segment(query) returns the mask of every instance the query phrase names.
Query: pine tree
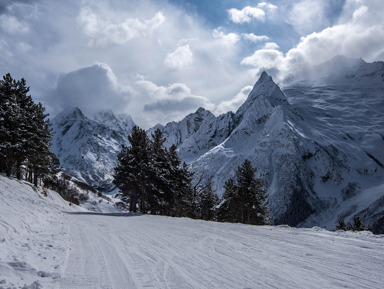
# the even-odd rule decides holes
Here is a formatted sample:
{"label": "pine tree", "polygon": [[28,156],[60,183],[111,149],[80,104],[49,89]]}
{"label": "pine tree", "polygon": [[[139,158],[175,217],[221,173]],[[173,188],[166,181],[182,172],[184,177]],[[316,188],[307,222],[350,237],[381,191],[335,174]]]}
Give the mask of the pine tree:
{"label": "pine tree", "polygon": [[1,171],[5,172],[9,177],[12,173],[12,169],[14,165],[17,146],[19,142],[18,123],[18,117],[20,114],[20,110],[17,103],[16,94],[16,89],[17,83],[8,73],[0,82],[0,165]]}
{"label": "pine tree", "polygon": [[362,223],[360,218],[359,216],[355,216],[353,220],[353,225],[350,225],[350,229],[354,231],[360,231],[369,230],[369,228],[368,228]]}
{"label": "pine tree", "polygon": [[194,174],[188,170],[188,165],[184,162],[182,163],[177,154],[176,145],[171,145],[169,152],[171,167],[170,176],[171,174],[171,187],[173,196],[175,201],[174,206],[171,211],[172,216],[184,217],[188,217],[195,218],[195,202],[196,198],[195,193],[192,187],[192,180]]}
{"label": "pine tree", "polygon": [[218,204],[218,197],[214,192],[212,186],[212,176],[207,179],[207,180],[205,184],[201,189],[199,193],[199,207],[200,219],[207,220],[213,220],[215,219],[216,207]]}
{"label": "pine tree", "polygon": [[148,174],[149,168],[149,140],[144,130],[134,125],[131,135],[127,137],[131,145],[130,147],[123,146],[118,156],[119,164],[115,169],[114,178],[114,183],[122,192],[124,196],[128,196],[130,200],[130,210],[136,212],[138,204],[140,207],[140,212],[147,212],[148,187],[150,186],[149,181],[150,174]]}
{"label": "pine tree", "polygon": [[269,219],[266,200],[267,198],[266,192],[263,186],[262,180],[255,178],[255,170],[252,166],[249,160],[245,160],[241,167],[240,165],[236,172],[236,184],[233,179],[229,179],[225,184],[225,191],[223,198],[219,207],[218,218],[221,221],[238,222],[250,224],[263,225],[269,223]]}
{"label": "pine tree", "polygon": [[149,167],[149,172],[151,175],[151,193],[149,197],[149,201],[152,214],[158,214],[168,215],[171,213],[169,212],[174,206],[174,199],[172,187],[171,163],[170,162],[167,149],[164,146],[165,139],[160,129],[156,129],[152,135],[152,140],[150,144],[150,151],[151,155]]}
{"label": "pine tree", "polygon": [[345,230],[343,231],[347,230],[347,227],[345,223],[344,219],[340,218],[338,221],[338,225],[335,227],[339,230]]}
{"label": "pine tree", "polygon": [[29,137],[27,140],[27,147],[26,151],[27,157],[30,163],[29,173],[33,175],[33,182],[36,186],[38,178],[42,178],[50,173],[55,160],[53,155],[50,151],[52,135],[51,134],[50,122],[47,118],[48,114],[45,113],[45,108],[39,103],[34,106],[31,118],[31,124],[29,127]]}
{"label": "pine tree", "polygon": [[229,178],[225,183],[224,187],[225,191],[222,198],[220,205],[219,205],[217,214],[218,216],[218,221],[225,222],[230,222],[237,223],[242,222],[242,217],[240,213],[240,208],[239,199],[237,193],[238,190],[233,178]]}
{"label": "pine tree", "polygon": [[49,120],[44,108],[41,103],[35,104],[29,94],[28,96],[29,89],[24,78],[16,82],[8,73],[0,83],[0,170],[4,172],[9,176],[14,172],[18,179],[21,179],[23,169],[27,175],[25,178],[37,185],[38,178],[42,179],[54,171],[53,166],[57,159],[49,150],[52,136]]}

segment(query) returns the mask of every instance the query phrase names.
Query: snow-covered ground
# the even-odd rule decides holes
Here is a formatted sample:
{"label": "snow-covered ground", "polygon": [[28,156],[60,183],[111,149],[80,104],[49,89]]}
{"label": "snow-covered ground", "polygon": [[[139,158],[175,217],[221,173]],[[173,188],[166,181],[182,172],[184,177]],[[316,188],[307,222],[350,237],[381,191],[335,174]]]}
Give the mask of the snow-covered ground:
{"label": "snow-covered ground", "polygon": [[367,232],[331,232],[320,228],[300,229],[283,226],[274,227],[268,226],[263,227],[235,224],[209,222],[180,218],[114,213],[104,214],[88,212],[81,208],[69,205],[53,192],[46,197],[38,190],[25,183],[0,176],[0,288],[72,288],[261,288],[384,288],[384,235],[373,235]]}

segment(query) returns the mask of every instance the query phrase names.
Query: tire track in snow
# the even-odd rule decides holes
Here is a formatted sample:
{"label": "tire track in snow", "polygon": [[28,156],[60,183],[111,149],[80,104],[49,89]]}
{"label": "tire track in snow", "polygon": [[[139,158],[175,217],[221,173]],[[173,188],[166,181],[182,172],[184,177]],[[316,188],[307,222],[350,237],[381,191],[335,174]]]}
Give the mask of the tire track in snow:
{"label": "tire track in snow", "polygon": [[218,223],[154,216],[143,216],[125,217],[93,215],[70,215],[71,223],[71,249],[66,270],[63,275],[61,288],[184,288],[332,288],[339,287],[362,288],[381,288],[384,278],[381,273],[384,265],[384,238],[360,235],[356,233],[335,233],[313,229],[301,229],[278,227],[262,227],[233,224]]}
{"label": "tire track in snow", "polygon": [[70,250],[68,256],[68,261],[62,274],[62,278],[59,282],[61,283],[61,289],[91,288],[135,288],[129,274],[114,247],[103,236],[104,232],[88,227],[89,223],[83,221],[81,216],[76,216],[74,221],[72,219],[70,232],[71,236]]}

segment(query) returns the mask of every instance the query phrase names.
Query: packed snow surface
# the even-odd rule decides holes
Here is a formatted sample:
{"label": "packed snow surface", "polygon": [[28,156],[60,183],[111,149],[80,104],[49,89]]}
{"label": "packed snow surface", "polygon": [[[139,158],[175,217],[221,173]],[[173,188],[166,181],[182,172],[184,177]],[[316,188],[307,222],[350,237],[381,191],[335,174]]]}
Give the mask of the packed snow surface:
{"label": "packed snow surface", "polygon": [[40,189],[36,189],[25,183],[0,176],[0,288],[72,288],[281,288],[382,288],[384,281],[384,235],[374,235],[368,232],[331,232],[316,227],[304,229],[293,228],[286,226],[258,226],[200,221],[188,219],[123,213],[92,213],[75,206],[70,206],[51,190],[46,198]]}

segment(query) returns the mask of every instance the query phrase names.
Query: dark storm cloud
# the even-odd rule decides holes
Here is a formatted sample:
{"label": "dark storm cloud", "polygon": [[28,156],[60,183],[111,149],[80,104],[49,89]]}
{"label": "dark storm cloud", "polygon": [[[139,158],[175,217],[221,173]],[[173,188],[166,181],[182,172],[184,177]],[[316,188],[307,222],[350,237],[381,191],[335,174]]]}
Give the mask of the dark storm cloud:
{"label": "dark storm cloud", "polygon": [[0,5],[0,14],[1,14],[5,13],[12,4],[20,3],[25,4],[32,4],[40,1],[38,0],[1,0]]}
{"label": "dark storm cloud", "polygon": [[170,99],[160,100],[154,103],[144,105],[144,111],[148,112],[157,111],[161,111],[165,113],[177,111],[182,112],[190,111],[192,109],[196,109],[202,105],[202,100],[199,98],[191,97],[187,97],[183,99]]}

